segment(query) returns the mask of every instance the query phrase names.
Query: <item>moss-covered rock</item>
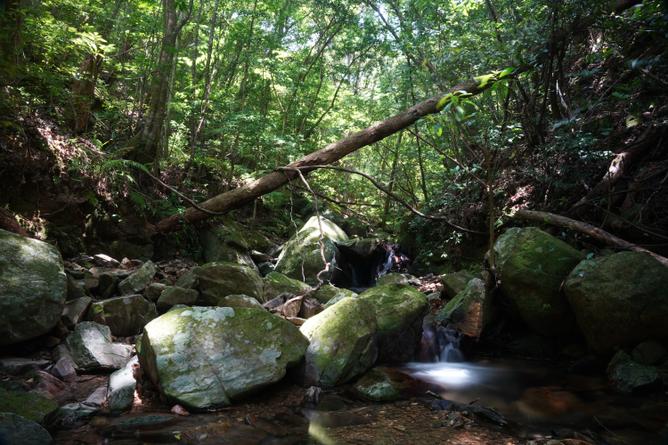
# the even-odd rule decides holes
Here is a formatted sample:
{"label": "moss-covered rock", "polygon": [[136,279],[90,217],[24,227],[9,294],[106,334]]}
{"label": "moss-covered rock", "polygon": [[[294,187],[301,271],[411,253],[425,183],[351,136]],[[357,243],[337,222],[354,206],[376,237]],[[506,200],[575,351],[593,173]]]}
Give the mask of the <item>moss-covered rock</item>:
{"label": "moss-covered rock", "polygon": [[342,384],[365,372],[374,364],[378,352],[376,338],[376,331],[377,327],[373,305],[358,298],[346,298],[307,320],[300,329],[310,342],[305,356],[304,371],[305,384],[326,387],[331,387]]}
{"label": "moss-covered rock", "polygon": [[644,365],[636,362],[629,355],[623,351],[618,351],[609,363],[607,370],[607,374],[610,382],[614,389],[620,392],[629,393],[658,388],[661,386],[661,377],[656,367]]}
{"label": "moss-covered rock", "polygon": [[572,335],[575,330],[575,321],[566,299],[560,291],[562,282],[574,267],[583,259],[584,255],[566,243],[534,227],[512,228],[499,237],[495,245],[497,278],[501,281],[500,287],[503,294],[511,303],[518,316],[535,332],[550,337],[565,335]]}
{"label": "moss-covered rock", "polygon": [[10,445],[14,444],[27,445],[48,445],[54,442],[48,432],[41,426],[37,423],[24,418],[16,414],[7,412],[0,412],[0,443]]}
{"label": "moss-covered rock", "polygon": [[58,404],[54,401],[32,392],[20,391],[10,391],[0,388],[0,412],[7,412],[14,413],[30,420],[41,423],[48,414],[54,411],[58,408]]}
{"label": "moss-covered rock", "polygon": [[255,269],[238,264],[226,262],[216,262],[205,264],[201,266],[193,268],[192,272],[197,279],[197,286],[201,294],[198,304],[209,306],[217,306],[220,298],[230,295],[237,294],[244,294],[263,301],[263,283],[262,278]]}
{"label": "moss-covered rock", "polygon": [[416,278],[412,275],[399,273],[390,273],[379,277],[375,285],[380,286],[391,284],[397,284],[406,285]]}
{"label": "moss-covered rock", "polygon": [[239,264],[252,268],[257,268],[251,257],[249,247],[247,242],[240,227],[234,224],[226,224],[216,227],[203,229],[199,233],[199,237],[202,249],[202,253],[203,257],[206,262],[227,262]]}
{"label": "moss-covered rock", "polygon": [[91,303],[87,316],[89,320],[108,326],[114,336],[129,336],[137,334],[141,332],[145,324],[157,316],[157,311],[154,303],[150,302],[140,295],[124,295],[126,296],[117,297]]}
{"label": "moss-covered rock", "polygon": [[436,319],[440,323],[445,324],[470,337],[479,338],[485,328],[491,320],[492,316],[492,306],[490,296],[486,293],[485,284],[480,278],[472,278],[465,287],[438,312]]}
{"label": "moss-covered rock", "polygon": [[161,293],[156,304],[161,311],[164,311],[177,304],[192,305],[196,303],[199,297],[198,291],[193,289],[188,289],[176,286],[167,286]]}
{"label": "moss-covered rock", "polygon": [[327,306],[331,306],[339,301],[344,298],[352,297],[356,297],[358,294],[350,290],[342,288],[339,288],[330,284],[323,284],[312,296],[319,301]]}
{"label": "moss-covered rock", "polygon": [[579,327],[584,334],[589,346],[595,351],[601,353],[608,353],[623,347],[630,347],[645,340],[668,341],[668,328],[665,323],[668,318],[668,269],[648,254],[637,252],[622,252],[583,261],[570,273],[564,284],[564,291],[573,309]]}
{"label": "moss-covered rock", "polygon": [[[312,285],[317,284],[317,274],[325,268],[321,253],[319,240],[321,235],[318,223],[318,216],[310,218],[297,234],[286,243],[278,259],[275,270],[288,276],[305,282]],[[344,231],[332,222],[325,218],[320,218],[322,229],[325,257],[328,262],[332,261],[336,252],[335,242],[345,242],[348,238]],[[321,277],[324,279],[329,277]]]}
{"label": "moss-covered rock", "polygon": [[264,284],[264,300],[267,301],[272,299],[285,292],[296,295],[300,295],[308,292],[311,288],[308,284],[292,278],[287,277],[287,276],[277,272],[271,272],[263,278]]}
{"label": "moss-covered rock", "polygon": [[419,343],[422,331],[422,321],[429,309],[429,304],[425,295],[411,286],[398,284],[391,284],[371,288],[359,295],[359,299],[371,303],[377,319],[379,348],[379,361],[386,362],[405,362],[412,358]]}
{"label": "moss-covered rock", "polygon": [[133,273],[119,283],[118,286],[120,293],[124,295],[142,292],[151,282],[157,270],[155,264],[151,261],[147,261]]}
{"label": "moss-covered rock", "polygon": [[146,325],[139,354],[142,369],[168,399],[192,409],[202,409],[227,405],[242,397],[283,378],[287,368],[298,363],[304,355],[308,342],[293,324],[262,309],[219,307],[193,307],[174,309]]}
{"label": "moss-covered rock", "polygon": [[462,291],[463,291],[469,281],[476,277],[473,273],[467,270],[461,270],[459,271],[445,274],[440,276],[441,281],[443,285],[443,294],[448,298],[453,298]]}
{"label": "moss-covered rock", "polygon": [[218,306],[223,307],[230,307],[263,308],[262,304],[256,299],[252,297],[246,295],[240,294],[234,294],[223,297],[218,300]]}
{"label": "moss-covered rock", "polygon": [[0,229],[0,346],[21,342],[47,333],[57,324],[60,319],[67,293],[67,281],[61,256],[56,248],[44,242],[28,238]]}
{"label": "moss-covered rock", "polygon": [[353,388],[356,394],[364,399],[376,402],[388,402],[402,399],[410,387],[404,382],[396,378],[397,376],[392,374],[391,370],[383,367],[375,367],[365,374],[354,384]]}

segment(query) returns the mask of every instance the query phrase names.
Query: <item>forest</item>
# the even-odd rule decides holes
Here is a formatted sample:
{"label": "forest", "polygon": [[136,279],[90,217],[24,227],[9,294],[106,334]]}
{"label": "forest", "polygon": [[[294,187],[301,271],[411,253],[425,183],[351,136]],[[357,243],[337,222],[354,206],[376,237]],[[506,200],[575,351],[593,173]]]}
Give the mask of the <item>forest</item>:
{"label": "forest", "polygon": [[583,445],[668,444],[668,1],[657,0],[0,0],[0,445],[87,444],[444,444]]}

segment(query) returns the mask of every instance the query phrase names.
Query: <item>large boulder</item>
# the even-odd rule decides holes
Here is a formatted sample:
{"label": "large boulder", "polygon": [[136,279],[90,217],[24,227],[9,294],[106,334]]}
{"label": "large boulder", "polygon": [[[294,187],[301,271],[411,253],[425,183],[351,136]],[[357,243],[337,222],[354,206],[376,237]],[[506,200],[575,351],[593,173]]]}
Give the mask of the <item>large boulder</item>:
{"label": "large boulder", "polygon": [[121,368],[126,364],[131,355],[132,347],[129,345],[112,342],[111,332],[109,327],[93,322],[82,322],[77,324],[73,332],[67,337],[66,341],[67,347],[75,364],[77,370],[82,371],[112,370]]}
{"label": "large boulder", "polygon": [[441,283],[443,284],[443,289],[442,293],[448,298],[453,298],[462,291],[472,279],[476,277],[473,273],[467,270],[461,270],[459,271],[445,274],[440,276]]}
{"label": "large boulder", "polygon": [[607,370],[608,379],[615,390],[624,393],[640,392],[646,390],[661,388],[661,377],[656,367],[641,364],[634,361],[628,354],[623,351],[619,351],[613,357],[608,365]]}
{"label": "large boulder", "polygon": [[571,273],[565,281],[564,290],[573,309],[577,322],[589,345],[595,352],[608,353],[620,348],[634,345],[645,340],[668,340],[668,328],[665,323],[668,318],[668,269],[648,254],[637,252],[621,252],[610,255],[582,261]]}
{"label": "large boulder", "polygon": [[240,264],[251,268],[256,269],[256,266],[250,255],[250,249],[240,227],[233,224],[226,224],[217,227],[207,228],[200,231],[199,234],[200,243],[202,247],[202,256],[206,262],[230,262]]}
{"label": "large boulder", "polygon": [[193,289],[188,289],[176,286],[167,286],[161,293],[156,303],[157,307],[162,311],[165,311],[173,306],[180,304],[187,305],[192,305],[196,303],[199,297],[199,293]]}
{"label": "large boulder", "polygon": [[[325,267],[321,254],[320,241],[321,234],[317,216],[313,216],[308,221],[285,245],[277,261],[275,270],[292,278],[304,281],[309,284],[314,285],[318,282],[317,276]],[[322,230],[325,258],[330,263],[334,257],[336,252],[335,242],[344,242],[348,240],[346,233],[334,223],[325,218],[320,217],[320,224]]]}
{"label": "large boulder", "polygon": [[192,409],[204,409],[227,405],[244,396],[282,379],[286,373],[286,369],[298,363],[304,355],[308,342],[293,324],[262,309],[219,307],[193,307],[173,309],[146,325],[139,350],[139,358],[143,370],[168,399]]}
{"label": "large boulder", "polygon": [[140,295],[124,295],[126,296],[117,297],[95,302],[91,304],[88,314],[88,318],[92,321],[106,325],[110,328],[112,334],[116,336],[130,336],[140,333],[146,323],[158,316],[155,304],[150,302]]}
{"label": "large boulder", "polygon": [[484,282],[478,278],[472,278],[465,287],[438,312],[436,320],[442,324],[446,324],[467,336],[475,338],[479,338],[485,328],[491,320],[492,310],[491,298],[486,291]]}
{"label": "large boulder", "polygon": [[0,444],[4,444],[11,445],[15,444],[26,445],[48,445],[53,442],[51,437],[47,431],[37,423],[26,419],[16,414],[12,413],[0,412]]}
{"label": "large boulder", "polygon": [[376,360],[378,352],[376,337],[377,326],[373,304],[358,298],[346,298],[309,319],[301,326],[300,330],[310,341],[305,357],[304,370],[304,380],[307,385],[330,387],[342,384],[363,373],[371,367]]}
{"label": "large boulder", "polygon": [[310,285],[277,272],[270,272],[263,278],[264,284],[264,297],[265,301],[268,301],[283,293],[288,293],[296,295],[304,294],[312,289]]}
{"label": "large boulder", "polygon": [[572,335],[575,330],[575,321],[566,299],[560,291],[562,282],[574,267],[584,258],[583,254],[564,242],[534,227],[512,228],[499,237],[494,247],[496,255],[496,269],[502,293],[511,303],[518,316],[535,332],[550,337],[565,335]]}
{"label": "large boulder", "polygon": [[252,268],[235,263],[223,262],[206,263],[201,266],[193,268],[192,271],[196,279],[198,289],[201,295],[198,304],[209,306],[217,306],[220,298],[230,295],[239,294],[247,295],[257,299],[263,302],[263,283],[262,278],[257,271]]}
{"label": "large boulder", "polygon": [[60,319],[67,293],[67,280],[64,270],[61,255],[55,247],[44,242],[28,238],[0,229],[0,346],[21,342],[47,333],[57,324]]}
{"label": "large boulder", "polygon": [[412,358],[420,341],[422,330],[422,320],[429,310],[429,304],[425,295],[409,285],[391,284],[371,288],[359,295],[359,299],[366,301],[372,304],[376,317],[378,329],[377,333],[379,345],[379,361],[386,362],[405,362]]}
{"label": "large boulder", "polygon": [[344,298],[352,297],[356,297],[358,294],[350,290],[336,287],[330,284],[323,284],[313,295],[313,297],[322,303],[331,306],[339,301]]}

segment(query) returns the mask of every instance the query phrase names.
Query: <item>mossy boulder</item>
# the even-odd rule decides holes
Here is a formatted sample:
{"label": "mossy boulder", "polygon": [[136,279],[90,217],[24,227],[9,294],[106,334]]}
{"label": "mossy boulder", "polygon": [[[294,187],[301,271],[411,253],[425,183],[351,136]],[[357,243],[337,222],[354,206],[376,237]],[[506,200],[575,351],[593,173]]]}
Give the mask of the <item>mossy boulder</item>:
{"label": "mossy boulder", "polygon": [[252,268],[257,268],[251,257],[249,246],[243,234],[243,230],[235,224],[226,224],[216,227],[203,229],[199,233],[199,238],[202,249],[202,253],[203,259],[207,262],[229,262],[243,265]]}
{"label": "mossy boulder", "polygon": [[410,389],[410,385],[406,381],[402,381],[397,374],[390,369],[382,367],[375,367],[362,376],[353,386],[354,392],[360,397],[367,400],[375,402],[389,402],[399,400],[405,397]]}
{"label": "mossy boulder", "polygon": [[170,401],[181,404],[191,409],[204,409],[228,405],[232,402],[280,380],[286,375],[286,369],[298,363],[304,355],[308,342],[295,326],[289,322],[262,309],[219,307],[194,307],[174,309],[154,320],[145,327],[139,357],[142,368],[151,380]]}
{"label": "mossy boulder", "polygon": [[53,441],[47,430],[37,423],[33,421],[26,419],[19,415],[7,412],[0,412],[0,443],[10,445],[16,444],[25,445],[50,445]]}
{"label": "mossy boulder", "polygon": [[379,277],[375,285],[379,286],[391,284],[397,284],[406,285],[416,278],[412,275],[399,273],[390,273]]}
{"label": "mossy boulder", "polygon": [[589,346],[598,353],[609,353],[620,348],[629,347],[646,340],[668,340],[668,268],[660,263],[648,254],[637,252],[620,252],[610,255],[582,261],[570,274],[564,283],[564,291],[573,309],[578,324],[586,339]]}
{"label": "mossy boulder", "polygon": [[336,303],[342,299],[352,297],[356,297],[358,294],[350,290],[342,288],[337,287],[330,284],[323,284],[313,295],[313,297],[322,303],[330,306]]}
{"label": "mossy boulder", "polygon": [[51,330],[59,322],[67,294],[67,280],[64,270],[61,255],[55,247],[42,241],[28,238],[0,229],[0,346],[13,344],[43,335]]}
{"label": "mossy boulder", "polygon": [[443,295],[448,298],[453,298],[463,290],[469,282],[471,280],[476,277],[473,273],[467,270],[461,270],[459,271],[445,274],[440,276],[441,282],[443,285]]}
{"label": "mossy boulder", "polygon": [[371,303],[375,313],[378,327],[377,333],[379,344],[379,361],[394,363],[407,361],[412,358],[419,343],[422,331],[422,321],[429,309],[429,304],[425,295],[411,286],[398,284],[390,284],[371,288],[360,294],[358,299]]}
{"label": "mossy boulder", "polygon": [[303,294],[309,291],[312,288],[308,284],[292,278],[287,277],[287,276],[277,272],[271,272],[263,278],[264,284],[264,300],[267,301],[272,299],[285,292],[297,295]]}
{"label": "mossy boulder", "polygon": [[151,282],[157,270],[155,264],[151,261],[147,261],[135,271],[117,285],[121,294],[125,295],[128,294],[133,294],[142,292]]}
{"label": "mossy boulder", "polygon": [[661,377],[656,367],[641,364],[634,361],[628,354],[623,351],[618,351],[611,360],[607,368],[607,372],[608,378],[613,388],[619,392],[626,393],[638,392],[648,390],[660,388],[661,384]]}
{"label": "mossy boulder", "polygon": [[299,329],[310,341],[306,354],[303,373],[305,384],[326,387],[331,387],[345,383],[367,371],[375,363],[378,353],[376,335],[377,325],[373,305],[358,298],[346,298],[308,319]]}
{"label": "mossy boulder", "polygon": [[223,297],[218,300],[218,306],[223,307],[230,307],[263,308],[262,304],[256,299],[252,297],[246,295],[240,294],[234,294]]}
{"label": "mossy boulder", "polygon": [[141,332],[145,324],[147,323],[158,315],[155,304],[147,300],[141,295],[127,295],[94,302],[90,306],[87,316],[89,320],[108,326],[114,336],[129,336],[137,334]]}
{"label": "mossy boulder", "polygon": [[485,289],[485,284],[480,278],[472,278],[465,287],[438,312],[436,319],[440,324],[445,324],[470,337],[479,338],[485,328],[491,320],[492,316],[492,308],[491,299]]}
{"label": "mossy boulder", "polygon": [[167,286],[161,293],[156,303],[157,306],[162,312],[177,304],[192,305],[196,303],[199,297],[198,291],[193,289],[188,289],[176,286]]}
{"label": "mossy boulder", "polygon": [[[296,235],[285,244],[276,264],[275,270],[292,278],[302,280],[311,285],[318,283],[317,274],[326,268],[321,255],[320,242],[321,234],[318,223],[318,217],[314,216],[300,229]],[[322,231],[325,257],[328,262],[332,261],[336,252],[335,242],[344,242],[348,240],[346,233],[334,223],[325,218],[319,218]],[[324,279],[329,277],[320,277]]]}
{"label": "mossy boulder", "polygon": [[44,397],[37,393],[24,391],[11,391],[0,388],[0,412],[11,412],[38,423],[42,423],[47,415],[58,408],[58,404],[54,401]]}
{"label": "mossy boulder", "polygon": [[263,301],[263,283],[262,278],[255,269],[235,263],[225,262],[213,262],[191,269],[197,280],[197,287],[201,294],[198,304],[209,306],[217,306],[220,298],[230,295],[237,294],[244,294]]}
{"label": "mossy boulder", "polygon": [[567,301],[561,291],[562,282],[571,271],[584,257],[582,253],[555,237],[535,227],[511,228],[499,237],[495,245],[497,277],[500,281],[500,288],[505,298],[509,300],[517,316],[536,333],[550,337],[565,336],[571,335],[576,331],[575,321]]}

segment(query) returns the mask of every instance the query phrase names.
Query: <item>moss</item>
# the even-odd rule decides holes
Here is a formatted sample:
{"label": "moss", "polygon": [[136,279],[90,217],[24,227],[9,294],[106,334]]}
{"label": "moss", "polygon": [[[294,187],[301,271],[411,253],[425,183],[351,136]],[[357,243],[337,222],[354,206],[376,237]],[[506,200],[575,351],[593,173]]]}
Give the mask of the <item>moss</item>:
{"label": "moss", "polygon": [[287,277],[287,276],[277,272],[271,272],[263,278],[264,286],[264,299],[267,301],[285,292],[297,295],[303,294],[309,291],[312,288],[307,284],[298,280]]}
{"label": "moss", "polygon": [[9,412],[17,414],[25,418],[39,423],[43,422],[45,416],[54,411],[58,408],[58,404],[54,401],[35,393],[20,391],[10,391],[0,388],[0,412]]}

